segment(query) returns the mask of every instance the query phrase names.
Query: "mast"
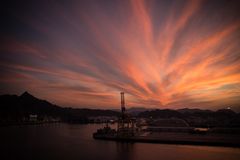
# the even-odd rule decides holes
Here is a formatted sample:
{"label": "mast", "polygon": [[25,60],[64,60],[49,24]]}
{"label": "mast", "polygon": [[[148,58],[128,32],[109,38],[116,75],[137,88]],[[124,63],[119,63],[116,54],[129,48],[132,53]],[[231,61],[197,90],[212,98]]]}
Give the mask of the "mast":
{"label": "mast", "polygon": [[124,117],[125,111],[126,110],[125,105],[124,92],[120,92],[121,96],[121,107],[122,117]]}

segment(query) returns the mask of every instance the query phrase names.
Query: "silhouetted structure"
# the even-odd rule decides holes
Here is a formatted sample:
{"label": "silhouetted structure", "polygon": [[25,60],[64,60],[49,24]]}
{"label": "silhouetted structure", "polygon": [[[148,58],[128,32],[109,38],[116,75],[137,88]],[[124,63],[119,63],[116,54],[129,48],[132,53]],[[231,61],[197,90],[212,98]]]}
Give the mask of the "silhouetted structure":
{"label": "silhouetted structure", "polygon": [[124,92],[122,92],[120,93],[121,97],[121,114],[118,119],[117,130],[113,129],[111,129],[108,125],[108,123],[106,123],[106,125],[104,128],[96,130],[98,131],[94,133],[93,132],[93,137],[97,139],[99,138],[102,139],[107,139],[111,138],[116,139],[129,138],[134,136],[135,128],[135,122],[136,120],[132,118],[131,117],[130,115],[126,113],[125,101],[124,96]]}
{"label": "silhouetted structure", "polygon": [[118,120],[117,135],[117,136],[121,137],[125,137],[134,136],[135,126],[135,119],[131,118],[131,116],[130,115],[126,113],[125,100],[124,96],[124,92],[122,92],[120,93],[121,97],[121,115]]}

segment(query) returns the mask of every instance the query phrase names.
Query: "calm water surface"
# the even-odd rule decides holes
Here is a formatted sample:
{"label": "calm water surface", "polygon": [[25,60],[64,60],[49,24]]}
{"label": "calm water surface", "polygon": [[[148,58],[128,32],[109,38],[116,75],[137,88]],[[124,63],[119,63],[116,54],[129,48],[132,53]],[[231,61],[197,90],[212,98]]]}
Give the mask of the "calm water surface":
{"label": "calm water surface", "polygon": [[0,151],[2,159],[19,159],[23,160],[28,159],[68,159],[91,160],[97,159],[102,160],[156,160],[160,159],[165,160],[173,160],[177,159],[192,160],[196,159],[213,160],[234,160],[240,159],[240,148],[214,147],[201,146],[181,145],[152,144],[142,143],[124,143],[109,141],[93,140],[92,133],[98,128],[103,126],[99,124],[80,125],[60,124],[46,124],[42,125],[16,126],[4,127],[0,127]]}

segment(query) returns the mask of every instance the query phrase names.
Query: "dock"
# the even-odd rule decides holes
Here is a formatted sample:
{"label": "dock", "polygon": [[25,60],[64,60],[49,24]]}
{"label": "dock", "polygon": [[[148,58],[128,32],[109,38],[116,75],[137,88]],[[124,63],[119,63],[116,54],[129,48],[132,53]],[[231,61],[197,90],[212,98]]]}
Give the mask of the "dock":
{"label": "dock", "polygon": [[240,136],[238,135],[233,135],[217,134],[201,135],[197,134],[181,133],[166,133],[162,132],[164,133],[150,133],[147,135],[143,135],[145,136],[138,135],[130,137],[120,137],[116,135],[96,135],[98,134],[93,135],[93,138],[99,140],[105,140],[121,142],[134,143],[152,143],[171,144],[192,145],[198,145],[213,146],[234,147],[240,147]]}

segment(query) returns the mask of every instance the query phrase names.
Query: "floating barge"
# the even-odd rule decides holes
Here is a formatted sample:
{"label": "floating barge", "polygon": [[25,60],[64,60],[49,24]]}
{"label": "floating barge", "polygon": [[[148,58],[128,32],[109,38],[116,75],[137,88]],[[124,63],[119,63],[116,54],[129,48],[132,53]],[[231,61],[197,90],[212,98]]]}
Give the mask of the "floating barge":
{"label": "floating barge", "polygon": [[[136,142],[145,143],[155,143],[170,144],[193,145],[219,146],[234,147],[240,147],[240,138],[239,134],[224,134],[210,133],[206,130],[194,130],[196,129],[191,127],[187,128],[187,132],[169,132],[163,131],[159,132],[147,131],[143,131],[139,130],[136,126],[136,119],[133,118],[125,112],[125,105],[124,94],[125,93],[121,92],[121,115],[118,120],[117,129],[113,129],[108,126],[108,122],[104,128],[96,130],[98,132],[93,133],[93,138],[99,140],[105,140],[123,142],[128,142],[132,143]],[[175,129],[177,130],[182,129],[177,127]]]}

